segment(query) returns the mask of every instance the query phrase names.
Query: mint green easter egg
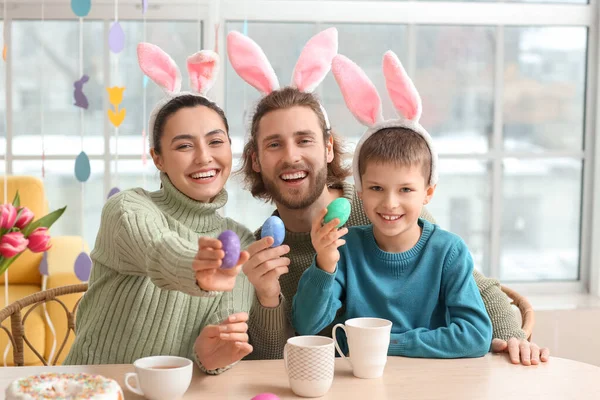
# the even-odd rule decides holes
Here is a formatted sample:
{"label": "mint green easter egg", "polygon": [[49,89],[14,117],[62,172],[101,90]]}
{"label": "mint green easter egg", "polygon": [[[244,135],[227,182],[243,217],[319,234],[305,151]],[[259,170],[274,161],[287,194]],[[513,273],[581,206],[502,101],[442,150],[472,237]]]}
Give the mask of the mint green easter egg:
{"label": "mint green easter egg", "polygon": [[328,212],[324,218],[324,222],[325,224],[336,218],[337,218],[341,221],[337,226],[338,228],[344,225],[347,221],[350,215],[351,209],[350,203],[347,199],[342,197],[343,198],[338,198],[331,202],[327,207]]}

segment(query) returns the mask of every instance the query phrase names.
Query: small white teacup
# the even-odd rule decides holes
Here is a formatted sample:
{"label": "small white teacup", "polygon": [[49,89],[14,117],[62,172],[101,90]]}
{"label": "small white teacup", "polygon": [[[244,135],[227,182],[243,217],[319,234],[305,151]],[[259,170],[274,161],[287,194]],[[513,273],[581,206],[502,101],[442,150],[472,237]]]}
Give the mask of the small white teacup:
{"label": "small white teacup", "polygon": [[284,349],[284,361],[290,384],[292,391],[297,395],[303,397],[320,397],[326,394],[329,390],[333,381],[335,365],[335,358],[334,341],[330,338],[319,336],[299,336],[288,339]]}
{"label": "small white teacup", "polygon": [[[132,392],[145,397],[150,400],[176,400],[182,398],[189,387],[192,379],[193,369],[193,362],[186,358],[174,356],[152,356],[139,359],[134,362],[136,373],[129,373],[125,374],[124,382],[126,387]],[[130,385],[129,380],[134,377],[135,385]]]}
{"label": "small white teacup", "polygon": [[[392,322],[386,319],[366,318],[355,318],[347,320],[344,324],[336,324],[332,330],[332,337],[334,338],[336,347],[341,356],[349,363],[353,371],[355,377],[368,379],[381,377],[387,362],[387,355],[390,341]],[[343,354],[337,342],[336,333],[337,328],[341,328],[346,333],[349,353],[348,358]]]}

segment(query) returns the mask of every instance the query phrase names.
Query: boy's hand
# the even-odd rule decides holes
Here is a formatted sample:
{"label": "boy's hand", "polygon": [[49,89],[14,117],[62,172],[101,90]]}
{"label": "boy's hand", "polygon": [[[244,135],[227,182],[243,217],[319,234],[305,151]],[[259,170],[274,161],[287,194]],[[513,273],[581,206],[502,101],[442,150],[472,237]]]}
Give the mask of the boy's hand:
{"label": "boy's hand", "polygon": [[323,209],[316,217],[313,222],[311,232],[311,236],[312,244],[317,254],[316,259],[317,267],[329,273],[335,272],[337,262],[339,261],[340,256],[338,248],[345,244],[345,240],[341,239],[348,231],[345,227],[338,230],[337,225],[341,222],[336,218],[321,227],[323,219],[327,213],[327,209]]}

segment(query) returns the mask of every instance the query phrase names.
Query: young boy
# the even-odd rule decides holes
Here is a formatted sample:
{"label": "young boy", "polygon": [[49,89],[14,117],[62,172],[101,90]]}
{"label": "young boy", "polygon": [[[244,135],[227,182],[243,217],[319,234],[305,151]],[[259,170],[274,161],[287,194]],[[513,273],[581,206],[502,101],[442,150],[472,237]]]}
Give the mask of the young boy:
{"label": "young boy", "polygon": [[[461,238],[419,218],[422,207],[432,199],[437,183],[437,158],[428,133],[418,124],[420,101],[416,90],[394,56],[384,61],[388,90],[396,107],[403,115],[399,120],[385,121],[374,119],[369,121],[367,116],[379,114],[369,110],[364,98],[355,98],[376,89],[360,79],[369,80],[352,69],[359,68],[345,58],[334,60],[334,74],[352,112],[370,127],[355,150],[354,165],[355,180],[365,212],[372,224],[367,226],[337,229],[338,219],[321,226],[326,209],[314,219],[311,239],[317,254],[312,265],[303,275],[293,302],[292,318],[294,327],[299,334],[316,334],[333,322],[342,322],[355,317],[378,317],[390,320],[393,324],[388,355],[439,358],[481,357],[488,352],[491,343],[492,326],[472,275],[473,262],[467,246]],[[413,100],[413,105],[395,101],[394,96]],[[340,311],[342,302],[346,308]],[[341,338],[345,350],[345,338]]]}

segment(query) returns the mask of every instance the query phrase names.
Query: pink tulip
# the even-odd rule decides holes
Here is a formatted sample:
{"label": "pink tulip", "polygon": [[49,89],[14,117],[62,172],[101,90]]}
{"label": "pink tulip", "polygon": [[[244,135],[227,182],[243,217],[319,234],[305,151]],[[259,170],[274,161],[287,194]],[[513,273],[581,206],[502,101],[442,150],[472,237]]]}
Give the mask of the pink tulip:
{"label": "pink tulip", "polygon": [[15,224],[19,229],[23,229],[25,227],[33,220],[34,216],[33,212],[26,207],[22,207],[18,210],[22,212],[21,213],[17,219]]}
{"label": "pink tulip", "polygon": [[37,253],[43,252],[47,250],[51,247],[50,240],[50,236],[48,233],[48,228],[44,227],[39,227],[34,230],[28,237],[29,243],[28,247],[32,252]]}
{"label": "pink tulip", "polygon": [[14,225],[16,220],[17,214],[17,210],[12,204],[8,203],[9,204],[4,204],[0,205],[0,227],[6,229],[11,229]]}
{"label": "pink tulip", "polygon": [[29,242],[22,233],[17,231],[8,233],[2,236],[0,240],[0,255],[7,259],[19,254],[24,251],[27,247]]}

